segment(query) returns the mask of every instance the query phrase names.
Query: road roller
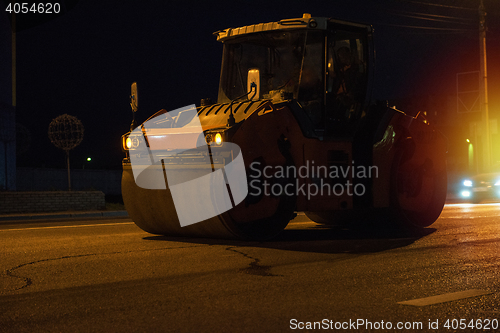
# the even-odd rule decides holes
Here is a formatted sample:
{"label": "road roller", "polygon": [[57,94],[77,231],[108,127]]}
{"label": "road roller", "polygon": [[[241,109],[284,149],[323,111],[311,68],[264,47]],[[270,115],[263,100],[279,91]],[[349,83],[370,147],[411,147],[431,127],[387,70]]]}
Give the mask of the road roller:
{"label": "road roller", "polygon": [[[123,201],[131,219],[146,232],[159,235],[260,240],[272,239],[299,213],[320,224],[350,226],[362,223],[376,228],[384,226],[423,228],[429,226],[439,217],[445,202],[447,186],[445,137],[420,113],[411,115],[381,102],[372,100],[371,93],[374,82],[374,59],[373,30],[370,25],[305,14],[301,17],[220,30],[213,34],[224,45],[217,102],[204,99],[200,106],[192,105],[169,111],[161,109],[140,125],[133,121],[129,132],[121,137],[124,152],[122,186]],[[137,84],[133,82],[131,100],[133,115],[138,109]]]}

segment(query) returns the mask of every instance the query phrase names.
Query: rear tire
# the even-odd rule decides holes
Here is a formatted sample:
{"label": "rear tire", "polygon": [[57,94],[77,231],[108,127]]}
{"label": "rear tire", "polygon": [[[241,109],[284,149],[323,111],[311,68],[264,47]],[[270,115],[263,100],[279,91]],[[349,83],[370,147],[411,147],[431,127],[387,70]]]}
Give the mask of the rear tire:
{"label": "rear tire", "polygon": [[414,227],[426,227],[435,222],[440,215],[446,201],[447,187],[447,176],[446,171],[436,170],[433,161],[428,158],[421,164],[416,164],[412,158],[413,150],[404,149],[410,146],[407,144],[401,147],[395,156],[392,168],[391,185],[391,206],[394,218],[398,224]]}

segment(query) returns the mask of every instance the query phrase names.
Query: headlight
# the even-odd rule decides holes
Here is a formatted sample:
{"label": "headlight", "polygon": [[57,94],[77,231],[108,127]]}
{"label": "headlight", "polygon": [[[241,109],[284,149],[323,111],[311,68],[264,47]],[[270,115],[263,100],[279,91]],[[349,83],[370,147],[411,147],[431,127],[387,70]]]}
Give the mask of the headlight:
{"label": "headlight", "polygon": [[216,145],[221,145],[223,140],[222,139],[222,135],[220,133],[216,133],[214,141]]}
{"label": "headlight", "polygon": [[129,140],[128,135],[128,134],[122,136],[122,147],[123,151],[127,151],[129,150],[128,145]]}
{"label": "headlight", "polygon": [[462,197],[467,198],[471,196],[471,192],[469,191],[465,191],[467,190],[463,191],[460,193]]}
{"label": "headlight", "polygon": [[494,185],[496,186],[500,186],[500,180],[497,180]]}
{"label": "headlight", "polygon": [[463,183],[464,186],[468,187],[472,187],[472,181],[470,180],[464,180]]}
{"label": "headlight", "polygon": [[129,150],[138,148],[138,147],[140,143],[139,139],[136,137],[124,135],[122,138],[122,144],[124,151]]}
{"label": "headlight", "polygon": [[223,139],[223,134],[219,132],[215,132],[217,133],[208,133],[205,135],[205,139],[208,145],[210,145],[221,146],[224,140]]}

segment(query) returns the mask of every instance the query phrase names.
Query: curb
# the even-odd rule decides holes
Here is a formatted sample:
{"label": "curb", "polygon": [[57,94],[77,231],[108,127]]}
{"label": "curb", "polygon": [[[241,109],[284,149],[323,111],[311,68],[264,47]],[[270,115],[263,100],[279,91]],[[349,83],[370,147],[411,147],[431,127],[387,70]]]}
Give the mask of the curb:
{"label": "curb", "polygon": [[[116,218],[125,218],[129,216],[126,210],[120,211],[101,211],[79,212],[62,212],[40,213],[24,214],[0,215],[0,224],[6,224],[10,222],[29,221],[45,220],[54,219],[63,219],[86,218],[101,218],[105,217]],[[446,204],[463,203],[464,201],[456,196],[452,195],[449,195],[446,201]]]}
{"label": "curb", "polygon": [[4,224],[9,222],[24,221],[34,221],[39,220],[58,219],[81,218],[89,218],[112,217],[128,217],[127,211],[93,211],[89,212],[67,212],[55,213],[57,212],[47,213],[43,214],[43,213],[24,214],[14,215],[0,215],[0,224]]}

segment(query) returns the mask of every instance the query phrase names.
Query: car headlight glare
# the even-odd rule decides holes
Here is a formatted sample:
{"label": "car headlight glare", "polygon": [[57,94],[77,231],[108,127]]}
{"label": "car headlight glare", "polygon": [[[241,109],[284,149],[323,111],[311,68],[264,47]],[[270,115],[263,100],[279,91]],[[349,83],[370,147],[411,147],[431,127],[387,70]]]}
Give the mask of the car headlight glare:
{"label": "car headlight glare", "polygon": [[500,186],[500,179],[498,180],[493,184],[496,186]]}
{"label": "car headlight glare", "polygon": [[466,190],[461,192],[461,196],[467,198],[471,196],[471,192]]}
{"label": "car headlight glare", "polygon": [[472,181],[470,180],[464,180],[463,183],[464,186],[468,187],[472,187]]}

